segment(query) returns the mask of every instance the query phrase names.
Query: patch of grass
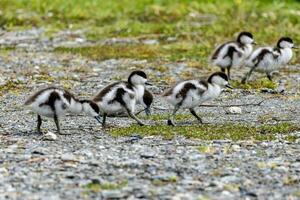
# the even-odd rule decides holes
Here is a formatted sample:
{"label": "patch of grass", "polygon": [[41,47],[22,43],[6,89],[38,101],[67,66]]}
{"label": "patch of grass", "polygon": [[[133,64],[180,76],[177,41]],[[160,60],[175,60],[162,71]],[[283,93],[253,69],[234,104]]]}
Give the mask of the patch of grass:
{"label": "patch of grass", "polygon": [[0,47],[0,52],[2,53],[3,52],[15,50],[16,48],[12,46],[3,46],[5,47]]}
{"label": "patch of grass", "polygon": [[235,80],[231,80],[230,82],[234,88],[243,89],[259,89],[264,88],[275,89],[277,87],[277,83],[274,82],[269,80],[266,78],[261,78],[263,79],[249,81],[248,83],[244,84],[242,84],[240,80],[236,81]]}
{"label": "patch of grass", "polygon": [[10,80],[5,83],[6,84],[0,85],[0,96],[1,96],[6,93],[12,93],[17,94],[22,90],[23,90],[25,86],[23,85],[25,84],[19,81],[14,81]]}
{"label": "patch of grass", "polygon": [[297,185],[298,185],[300,181],[298,181],[300,180],[296,178],[291,176],[287,176],[283,178],[283,184],[286,185],[290,186]]}
{"label": "patch of grass", "polygon": [[300,190],[298,190],[293,193],[296,197],[300,197]]}
{"label": "patch of grass", "polygon": [[[168,119],[169,115],[167,114],[152,114],[154,115],[147,116],[143,116],[140,118],[154,121],[160,121]],[[180,113],[175,116],[175,120],[178,121],[188,120],[193,118],[194,117],[190,114],[186,114]]]}
{"label": "patch of grass", "polygon": [[116,59],[121,58],[125,58],[146,59],[151,59],[156,58],[160,55],[160,50],[158,46],[154,45],[101,45],[103,46],[85,47],[74,48],[60,47],[55,49],[55,51],[60,52],[65,52],[74,54],[75,53],[88,57],[94,60],[104,60],[114,58]]}
{"label": "patch of grass", "polygon": [[235,183],[228,183],[230,184],[226,184],[223,186],[223,190],[226,190],[232,192],[238,192],[239,190],[240,185]]}
{"label": "patch of grass", "polygon": [[176,183],[178,181],[178,177],[174,175],[175,176],[170,176],[166,179],[165,180],[155,179],[152,181],[152,184],[156,186],[163,186],[169,184]]}
{"label": "patch of grass", "polygon": [[115,183],[106,182],[108,183],[91,182],[89,183],[83,187],[86,191],[87,192],[92,192],[97,193],[101,191],[102,190],[113,190],[120,189],[126,186],[129,183],[126,181],[121,181],[123,182]]}
{"label": "patch of grass", "polygon": [[[162,44],[158,45],[136,44],[121,44],[105,45],[86,47],[59,47],[55,49],[56,52],[61,53],[65,53],[78,54],[89,58],[95,60],[103,60],[115,58],[115,59],[122,58],[142,59],[153,60],[178,61],[196,60],[198,63],[206,63],[207,59],[204,55],[201,55],[201,49],[198,44],[189,43],[175,44]],[[205,64],[200,64],[196,66],[200,68]],[[164,72],[165,68],[158,68]]]}
{"label": "patch of grass", "polygon": [[198,148],[199,152],[208,154],[212,154],[217,151],[216,150],[214,147],[205,145],[200,146]]}
{"label": "patch of grass", "polygon": [[52,83],[55,81],[55,77],[54,79],[50,74],[42,72],[43,73],[41,73],[37,76],[34,77],[34,80],[37,81],[43,82]]}
{"label": "patch of grass", "polygon": [[270,140],[276,140],[276,134],[285,134],[296,131],[300,131],[300,126],[290,123],[279,123],[275,124],[256,126],[252,126],[244,124],[221,124],[215,125],[207,124],[187,126],[181,126],[171,127],[166,125],[144,126],[133,125],[129,127],[115,128],[110,129],[111,135],[116,137],[121,136],[129,136],[135,133],[139,134],[143,136],[152,135],[161,136],[167,139],[170,139],[174,137],[174,135],[180,135],[184,136],[188,138],[195,138],[205,140],[218,140],[229,139],[234,141],[243,140],[255,140],[259,141]]}
{"label": "patch of grass", "polygon": [[[103,51],[99,49],[104,47],[97,47],[95,53],[91,53],[96,59],[104,59],[120,57],[131,57],[137,51],[136,58],[163,58],[174,61],[186,60],[198,62],[200,67],[207,66],[207,59],[216,45],[226,40],[234,39],[238,32],[245,30],[253,32],[256,40],[260,45],[270,44],[275,45],[280,36],[291,36],[299,44],[300,19],[299,14],[300,5],[297,0],[275,1],[264,1],[226,0],[222,1],[210,0],[198,0],[194,1],[184,0],[173,1],[169,0],[141,0],[137,1],[125,0],[120,1],[90,0],[75,0],[71,1],[53,0],[1,0],[0,24],[9,30],[26,29],[33,27],[42,27],[46,30],[46,34],[55,34],[58,30],[67,29],[83,29],[90,40],[96,40],[114,37],[134,37],[138,39],[156,39],[161,43],[157,46],[143,47],[139,49],[135,46],[109,48],[105,46]],[[78,50],[72,52],[87,56],[90,54]],[[293,61],[299,61],[299,54]],[[170,37],[175,39],[169,41]],[[64,50],[70,52],[69,48]]]}

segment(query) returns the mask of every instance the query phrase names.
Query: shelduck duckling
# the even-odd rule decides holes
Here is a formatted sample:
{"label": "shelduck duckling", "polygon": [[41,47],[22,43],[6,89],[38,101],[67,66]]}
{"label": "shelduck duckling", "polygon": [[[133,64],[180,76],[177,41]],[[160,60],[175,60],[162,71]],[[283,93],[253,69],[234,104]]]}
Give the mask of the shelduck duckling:
{"label": "shelduck duckling", "polygon": [[133,71],[128,78],[128,80],[114,83],[107,86],[98,93],[92,100],[94,102],[99,106],[101,114],[103,118],[102,125],[105,126],[106,120],[107,115],[112,115],[126,111],[129,117],[133,119],[140,125],[145,125],[142,121],[135,116],[134,112],[137,101],[143,98],[145,90],[145,85],[149,83],[147,83],[147,75],[142,71]]}
{"label": "shelduck duckling", "polygon": [[185,109],[189,109],[190,113],[202,124],[202,120],[195,112],[194,108],[199,106],[204,102],[215,99],[221,94],[222,88],[226,87],[231,88],[230,84],[229,84],[227,75],[222,72],[217,72],[210,75],[207,81],[199,80],[189,80],[181,82],[176,85],[170,89],[167,90],[163,95],[167,102],[174,106],[173,113],[167,121],[168,125],[175,125],[173,121],[175,115],[177,111],[181,108]]}
{"label": "shelduck duckling", "polygon": [[34,93],[25,101],[25,105],[30,107],[30,109],[37,113],[37,132],[41,134],[42,116],[47,117],[53,118],[55,122],[57,128],[57,132],[60,133],[59,117],[63,116],[68,112],[78,114],[83,111],[88,115],[94,117],[100,123],[99,109],[96,103],[92,101],[88,100],[79,100],[72,95],[69,91],[56,87],[52,86],[40,90]]}
{"label": "shelduck duckling", "polygon": [[273,72],[278,70],[280,67],[285,65],[291,60],[293,55],[292,48],[297,48],[294,44],[292,39],[288,37],[283,37],[278,40],[276,47],[261,47],[255,50],[251,55],[245,62],[245,66],[250,68],[250,71],[246,74],[242,80],[242,83],[246,83],[249,79],[253,71],[256,71],[262,73],[266,73],[267,76],[269,80],[272,80],[272,74]]}
{"label": "shelduck duckling", "polygon": [[257,44],[254,42],[253,35],[249,32],[241,32],[238,36],[236,40],[237,41],[230,41],[222,44],[217,47],[214,51],[211,57],[211,63],[216,66],[220,67],[223,73],[227,69],[228,80],[229,78],[230,80],[230,70],[232,67],[236,67],[241,65],[243,60],[248,57],[251,53],[253,49],[253,44]]}

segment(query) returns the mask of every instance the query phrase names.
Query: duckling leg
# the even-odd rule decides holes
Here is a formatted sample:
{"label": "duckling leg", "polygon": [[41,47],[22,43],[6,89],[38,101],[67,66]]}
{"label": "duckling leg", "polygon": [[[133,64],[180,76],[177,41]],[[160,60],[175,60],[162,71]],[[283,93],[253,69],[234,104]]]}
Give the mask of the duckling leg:
{"label": "duckling leg", "polygon": [[134,115],[130,109],[126,108],[126,110],[129,116],[136,121],[137,121],[137,123],[141,126],[146,125],[141,121]]}
{"label": "duckling leg", "polygon": [[102,127],[106,127],[105,126],[106,121],[107,113],[104,113],[102,117],[103,117],[102,122]]}
{"label": "duckling leg", "polygon": [[202,120],[197,114],[193,108],[189,108],[190,113],[202,124],[203,123]]}
{"label": "duckling leg", "polygon": [[168,118],[167,124],[171,126],[175,126],[174,122],[173,121],[177,111],[179,110],[180,106],[176,105],[178,106],[175,106],[172,114],[169,119]]}
{"label": "duckling leg", "polygon": [[57,129],[57,131],[60,135],[60,128],[58,119],[57,115],[54,115],[54,119]]}
{"label": "duckling leg", "polygon": [[146,107],[145,110],[146,115],[149,116],[151,115],[151,108],[150,107]]}
{"label": "duckling leg", "polygon": [[252,67],[248,73],[247,72],[244,78],[242,79],[241,83],[243,84],[247,83],[252,73],[256,67],[253,68]]}
{"label": "duckling leg", "polygon": [[37,117],[37,131],[40,135],[41,134],[41,130],[42,120],[40,115],[37,115],[38,119]]}
{"label": "duckling leg", "polygon": [[272,77],[271,74],[268,73],[266,74],[268,79],[271,81],[272,81]]}
{"label": "duckling leg", "polygon": [[227,69],[227,72],[228,80],[230,80],[230,71],[231,67],[230,65]]}

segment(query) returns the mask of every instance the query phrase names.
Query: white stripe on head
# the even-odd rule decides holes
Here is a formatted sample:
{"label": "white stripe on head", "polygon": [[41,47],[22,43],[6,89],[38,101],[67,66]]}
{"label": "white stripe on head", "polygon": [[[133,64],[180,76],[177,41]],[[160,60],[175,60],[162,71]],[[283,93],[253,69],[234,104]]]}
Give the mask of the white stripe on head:
{"label": "white stripe on head", "polygon": [[143,85],[147,82],[147,78],[146,80],[145,78],[140,76],[136,74],[132,76],[130,80],[133,85]]}

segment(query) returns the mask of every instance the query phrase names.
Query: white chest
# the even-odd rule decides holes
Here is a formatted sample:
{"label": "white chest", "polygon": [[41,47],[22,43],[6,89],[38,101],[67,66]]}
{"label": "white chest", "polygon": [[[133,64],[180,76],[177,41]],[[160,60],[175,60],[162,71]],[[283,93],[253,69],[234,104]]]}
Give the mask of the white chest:
{"label": "white chest", "polygon": [[292,49],[290,48],[283,48],[285,49],[281,50],[281,55],[279,59],[279,63],[283,65],[287,64],[292,58],[293,54]]}
{"label": "white chest", "polygon": [[222,90],[220,86],[215,84],[209,84],[208,89],[205,94],[204,96],[205,100],[205,101],[212,100],[218,97],[220,94]]}
{"label": "white chest", "polygon": [[243,49],[244,53],[243,57],[246,58],[248,58],[251,54],[253,50],[253,46],[250,44],[246,44]]}
{"label": "white chest", "polygon": [[143,87],[145,86],[139,85],[134,87],[135,94],[135,98],[137,101],[143,98],[145,88]]}

